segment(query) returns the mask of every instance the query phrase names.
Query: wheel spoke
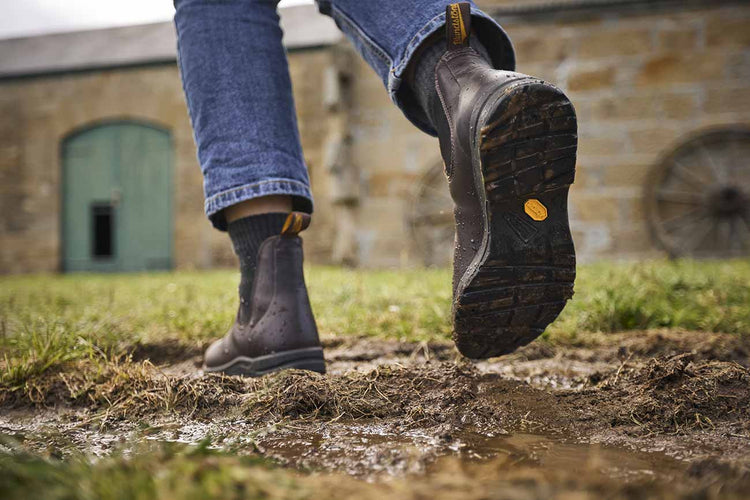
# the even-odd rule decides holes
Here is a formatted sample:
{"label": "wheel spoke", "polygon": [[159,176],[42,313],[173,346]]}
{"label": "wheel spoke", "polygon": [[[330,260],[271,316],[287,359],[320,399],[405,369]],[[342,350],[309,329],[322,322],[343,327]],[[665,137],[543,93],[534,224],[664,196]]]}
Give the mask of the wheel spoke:
{"label": "wheel spoke", "polygon": [[701,191],[705,189],[707,182],[697,175],[693,171],[676,160],[672,160],[672,164],[674,168],[672,170],[676,175],[679,178],[689,185],[691,185]]}
{"label": "wheel spoke", "polygon": [[748,221],[748,217],[742,215],[738,215],[734,220],[739,221],[737,225],[737,237],[742,248],[750,251],[750,224]]}
{"label": "wheel spoke", "polygon": [[699,149],[704,159],[707,163],[714,179],[718,184],[725,184],[727,181],[727,176],[725,171],[716,164],[705,145],[705,141],[701,140],[699,143]]}
{"label": "wheel spoke", "polygon": [[699,222],[707,216],[700,207],[662,221],[662,226],[667,230],[678,230],[684,226],[690,225],[689,221]]}
{"label": "wheel spoke", "polygon": [[732,228],[730,220],[722,219],[717,224],[717,243],[721,252],[724,252],[730,249],[731,245],[731,240]]}
{"label": "wheel spoke", "polygon": [[687,242],[685,246],[686,253],[694,253],[700,246],[705,240],[712,231],[714,225],[707,223],[700,227],[696,230],[691,231],[692,234],[688,235]]}
{"label": "wheel spoke", "polygon": [[[737,165],[741,165],[745,157],[741,155],[741,153],[738,147],[739,141],[734,139],[731,143],[730,153],[724,156],[723,168],[729,173],[728,177],[731,182],[736,185],[740,185],[740,180],[736,177],[739,169]],[[727,162],[731,162],[728,166]]]}
{"label": "wheel spoke", "polygon": [[656,236],[668,249],[677,254],[691,253],[703,255],[725,256],[730,255],[750,255],[750,132],[734,128],[728,128],[705,134],[679,147],[661,167],[659,180],[651,189],[648,217],[655,223]]}
{"label": "wheel spoke", "polygon": [[730,219],[729,223],[731,228],[730,237],[729,247],[730,253],[734,254],[738,254],[742,251],[743,246],[742,242],[740,238],[740,221],[737,220],[742,217],[736,216]]}
{"label": "wheel spoke", "polygon": [[423,192],[427,192],[437,196],[432,196],[433,198],[437,198],[448,201],[452,203],[452,200],[449,193],[445,190],[441,190],[429,185],[425,184],[422,186]]}
{"label": "wheel spoke", "polygon": [[668,202],[682,204],[692,205],[696,206],[700,205],[700,206],[704,205],[704,200],[702,196],[695,193],[666,190],[659,190],[656,195],[658,201]]}

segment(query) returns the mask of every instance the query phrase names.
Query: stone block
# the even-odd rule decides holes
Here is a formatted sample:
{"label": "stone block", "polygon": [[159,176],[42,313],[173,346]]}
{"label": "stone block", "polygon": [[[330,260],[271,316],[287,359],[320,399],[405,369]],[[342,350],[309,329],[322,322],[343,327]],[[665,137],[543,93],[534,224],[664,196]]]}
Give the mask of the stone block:
{"label": "stone block", "polygon": [[573,49],[573,40],[566,36],[561,36],[558,29],[546,30],[542,35],[538,32],[525,36],[518,36],[512,38],[518,61],[529,62],[533,63],[542,61],[548,64],[558,62],[572,55]]}
{"label": "stone block", "polygon": [[665,51],[674,51],[693,50],[697,49],[699,42],[699,28],[695,26],[683,25],[678,25],[658,31],[657,36],[659,49]]}
{"label": "stone block", "polygon": [[704,102],[704,111],[707,113],[746,113],[750,113],[750,87],[724,87],[707,90]]}
{"label": "stone block", "polygon": [[641,86],[692,83],[721,80],[725,78],[727,54],[722,52],[711,52],[674,54],[658,55],[650,58],[643,65],[636,77],[636,85]]}
{"label": "stone block", "polygon": [[621,154],[627,152],[628,146],[627,138],[625,136],[621,137],[611,136],[598,136],[579,133],[579,156],[582,157],[589,155],[599,155],[608,156]]}
{"label": "stone block", "polygon": [[572,92],[576,92],[601,89],[614,86],[616,75],[616,70],[612,67],[597,67],[595,68],[583,68],[574,70],[568,75],[567,88]]}
{"label": "stone block", "polygon": [[635,254],[647,254],[658,255],[659,251],[657,246],[653,239],[645,221],[641,221],[626,228],[614,230],[611,236],[611,248],[613,252],[619,256],[631,256]]}
{"label": "stone block", "polygon": [[750,46],[750,14],[750,9],[745,8],[743,13],[738,12],[736,17],[730,18],[723,16],[714,16],[708,19],[706,28],[705,41],[707,47],[716,47],[724,49],[731,47],[746,47]]}
{"label": "stone block", "polygon": [[571,217],[578,221],[593,222],[600,222],[610,224],[614,224],[618,222],[619,218],[619,211],[618,200],[614,197],[603,194],[598,190],[591,192],[587,190],[577,191],[571,193],[570,205],[571,211]]}
{"label": "stone block", "polygon": [[647,53],[653,49],[651,33],[648,29],[619,29],[616,24],[610,24],[604,29],[588,33],[581,34],[578,38],[577,58],[582,59],[610,58],[616,56],[637,55]]}
{"label": "stone block", "polygon": [[615,92],[595,99],[592,103],[592,119],[608,121],[623,120],[646,119],[654,119],[660,117],[659,100],[653,96],[634,93]]}
{"label": "stone block", "polygon": [[688,93],[682,94],[672,93],[659,96],[661,109],[663,117],[670,119],[684,120],[689,119],[699,113],[699,97],[694,93]]}
{"label": "stone block", "polygon": [[603,184],[608,187],[635,187],[640,188],[644,186],[648,175],[654,165],[649,162],[633,162],[629,163],[613,163],[603,168]]}
{"label": "stone block", "polygon": [[630,131],[630,141],[633,152],[639,154],[650,153],[661,154],[673,147],[676,140],[680,133],[675,127],[667,127],[655,129],[641,129]]}

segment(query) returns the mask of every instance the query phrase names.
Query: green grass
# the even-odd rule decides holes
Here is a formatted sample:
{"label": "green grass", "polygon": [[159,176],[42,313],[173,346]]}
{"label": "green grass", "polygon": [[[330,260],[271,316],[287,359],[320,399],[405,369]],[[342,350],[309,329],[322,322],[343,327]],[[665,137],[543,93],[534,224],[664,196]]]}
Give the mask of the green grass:
{"label": "green grass", "polygon": [[[225,271],[116,275],[19,276],[0,278],[0,381],[4,387],[17,386],[30,377],[66,361],[118,354],[137,343],[145,343],[174,338],[183,343],[201,346],[226,332],[235,312],[238,273]],[[586,332],[609,332],[658,328],[676,328],[744,334],[750,332],[750,260],[722,262],[664,261],[641,263],[580,265],[575,297],[545,335],[551,340],[582,338]],[[314,266],[307,270],[307,280],[319,327],[323,335],[359,335],[411,341],[450,338],[450,270],[366,271]]]}
{"label": "green grass", "polygon": [[291,471],[275,468],[262,458],[236,455],[210,450],[207,443],[200,446],[186,446],[168,443],[138,445],[134,453],[124,454],[120,453],[98,460],[79,454],[64,460],[27,453],[22,450],[0,451],[0,498],[63,500],[71,499],[102,500],[161,498],[177,500],[215,498],[219,499],[302,498],[316,498],[316,491],[310,481]]}
{"label": "green grass", "polygon": [[[67,390],[105,400],[138,382],[143,364],[123,362],[121,354],[137,344],[176,340],[180,346],[200,348],[226,331],[235,313],[238,275],[230,270],[127,275],[20,276],[0,278],[0,397],[22,393],[41,397],[43,383],[65,377]],[[328,498],[337,497],[381,498],[385,493],[343,476],[300,474],[255,457],[211,450],[208,445],[190,447],[165,443],[137,444],[133,450],[98,459],[76,454],[63,460],[25,451],[24,447],[0,437],[0,498],[93,499],[146,498]],[[580,266],[575,297],[545,335],[552,342],[585,342],[588,332],[611,332],[663,328],[726,332],[750,337],[750,260],[722,262],[655,262]],[[313,266],[306,271],[311,297],[321,334],[344,336],[358,335],[412,341],[450,338],[450,270],[363,271]],[[115,381],[95,394],[97,378]]]}
{"label": "green grass", "polygon": [[580,267],[576,284],[576,294],[561,316],[548,330],[549,335],[577,335],[587,332],[612,332],[661,328],[671,328],[750,335],[750,261],[746,260],[696,262],[685,260],[619,264],[597,264]]}

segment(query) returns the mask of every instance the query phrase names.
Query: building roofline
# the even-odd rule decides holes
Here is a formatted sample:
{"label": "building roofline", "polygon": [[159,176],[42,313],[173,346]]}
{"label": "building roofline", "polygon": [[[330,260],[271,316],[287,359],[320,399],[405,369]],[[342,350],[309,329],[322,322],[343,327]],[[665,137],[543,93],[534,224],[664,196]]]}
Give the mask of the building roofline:
{"label": "building roofline", "polygon": [[[140,25],[59,33],[18,38],[0,39],[0,80],[85,72],[95,70],[171,64],[176,63],[176,35],[171,21]],[[609,10],[620,12],[636,12],[645,9],[703,8],[746,3],[747,0],[534,0],[489,9],[490,14],[502,20],[515,19],[532,20],[561,15],[587,15]],[[319,14],[315,5],[299,5],[279,10],[284,34],[283,44],[290,51],[318,48],[338,43],[343,37],[331,19]]]}
{"label": "building roofline", "polygon": [[512,4],[489,9],[489,13],[495,17],[501,18],[516,17],[541,17],[555,14],[596,12],[606,10],[613,10],[653,8],[654,9],[715,7],[734,4],[744,4],[747,0],[547,0]]}
{"label": "building roofline", "polygon": [[[147,24],[12,38],[0,40],[0,79],[9,79],[82,72],[94,70],[176,63],[176,34],[172,21]],[[343,37],[331,19],[318,13],[315,5],[302,5],[279,9],[281,24],[284,34],[283,43],[288,50],[302,50],[331,45],[340,41]]]}

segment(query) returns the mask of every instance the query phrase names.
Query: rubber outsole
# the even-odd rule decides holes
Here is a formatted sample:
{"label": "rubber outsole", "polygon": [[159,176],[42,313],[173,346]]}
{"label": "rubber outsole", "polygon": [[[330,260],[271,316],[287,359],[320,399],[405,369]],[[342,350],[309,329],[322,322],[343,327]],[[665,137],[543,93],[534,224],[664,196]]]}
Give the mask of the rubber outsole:
{"label": "rubber outsole", "polygon": [[472,157],[478,192],[484,193],[485,219],[485,237],[477,255],[460,281],[454,306],[454,339],[459,350],[467,357],[481,359],[507,354],[537,338],[558,315],[572,296],[575,277],[575,252],[568,221],[567,202],[568,188],[574,181],[577,144],[577,121],[573,106],[564,94],[554,86],[528,77],[501,89],[485,103],[477,118]]}
{"label": "rubber outsole", "polygon": [[326,370],[322,347],[312,347],[292,350],[251,358],[252,357],[239,356],[227,363],[219,366],[211,367],[203,366],[204,372],[221,373],[228,375],[239,375],[249,377],[259,377],[277,371],[288,369],[298,369],[312,371],[324,374]]}

